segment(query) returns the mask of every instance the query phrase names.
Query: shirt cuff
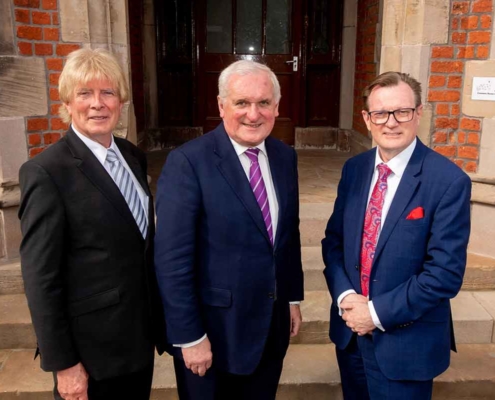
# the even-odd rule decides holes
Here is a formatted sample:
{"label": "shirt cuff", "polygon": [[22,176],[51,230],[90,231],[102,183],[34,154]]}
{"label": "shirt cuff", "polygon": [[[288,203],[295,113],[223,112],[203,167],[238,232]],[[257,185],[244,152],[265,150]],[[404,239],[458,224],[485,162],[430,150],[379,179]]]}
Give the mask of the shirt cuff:
{"label": "shirt cuff", "polygon": [[341,295],[340,294],[337,300],[337,304],[339,309],[339,315],[342,316],[343,312],[343,311],[340,307],[340,305],[343,300],[347,295],[352,294],[356,294],[356,291],[352,289],[344,291]]}
{"label": "shirt cuff", "polygon": [[300,305],[301,303],[301,301],[290,301],[289,304],[292,305]]}
{"label": "shirt cuff", "polygon": [[192,347],[200,343],[207,338],[207,334],[206,334],[199,339],[193,342],[188,343],[184,344],[173,344],[173,347],[187,348]]}
{"label": "shirt cuff", "polygon": [[381,324],[373,304],[372,300],[371,299],[368,303],[369,309],[373,322],[376,327],[382,331],[386,331],[385,330]]}

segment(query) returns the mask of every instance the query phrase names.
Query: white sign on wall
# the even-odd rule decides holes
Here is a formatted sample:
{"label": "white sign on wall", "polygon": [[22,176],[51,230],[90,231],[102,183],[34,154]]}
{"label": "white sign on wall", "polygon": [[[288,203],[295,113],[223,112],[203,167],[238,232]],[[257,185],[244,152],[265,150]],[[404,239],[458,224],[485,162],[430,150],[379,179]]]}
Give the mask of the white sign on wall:
{"label": "white sign on wall", "polygon": [[478,100],[495,101],[495,77],[473,77],[472,94],[471,96],[472,100]]}

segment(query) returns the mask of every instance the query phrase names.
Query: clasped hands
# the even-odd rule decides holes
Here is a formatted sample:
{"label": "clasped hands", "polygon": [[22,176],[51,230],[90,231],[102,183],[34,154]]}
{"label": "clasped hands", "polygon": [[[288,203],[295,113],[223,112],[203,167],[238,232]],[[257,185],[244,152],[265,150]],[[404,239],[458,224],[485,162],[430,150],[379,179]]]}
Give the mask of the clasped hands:
{"label": "clasped hands", "polygon": [[372,332],[376,327],[371,316],[368,304],[368,298],[362,295],[357,294],[352,294],[346,295],[340,304],[343,313],[342,316],[343,320],[346,321],[346,325],[354,332],[356,332],[359,336],[363,336]]}

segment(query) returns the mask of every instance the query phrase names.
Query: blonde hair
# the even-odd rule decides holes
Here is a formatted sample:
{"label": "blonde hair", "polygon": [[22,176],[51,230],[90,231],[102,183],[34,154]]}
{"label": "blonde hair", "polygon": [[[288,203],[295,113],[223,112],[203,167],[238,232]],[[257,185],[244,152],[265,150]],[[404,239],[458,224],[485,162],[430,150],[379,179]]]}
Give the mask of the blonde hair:
{"label": "blonde hair", "polygon": [[99,48],[95,49],[83,48],[70,53],[59,79],[59,96],[63,104],[59,109],[59,114],[63,121],[67,123],[71,123],[71,117],[65,105],[73,99],[74,93],[77,86],[86,84],[92,80],[100,80],[105,79],[111,82],[115,89],[119,98],[122,103],[127,101],[129,97],[129,89],[122,69],[114,55],[104,49]]}
{"label": "blonde hair", "polygon": [[281,96],[281,92],[280,85],[276,76],[272,70],[268,66],[254,61],[244,60],[240,60],[231,64],[222,71],[219,77],[218,84],[219,96],[223,101],[228,95],[228,83],[232,75],[238,75],[243,76],[251,74],[267,73],[272,83],[275,103],[279,103]]}

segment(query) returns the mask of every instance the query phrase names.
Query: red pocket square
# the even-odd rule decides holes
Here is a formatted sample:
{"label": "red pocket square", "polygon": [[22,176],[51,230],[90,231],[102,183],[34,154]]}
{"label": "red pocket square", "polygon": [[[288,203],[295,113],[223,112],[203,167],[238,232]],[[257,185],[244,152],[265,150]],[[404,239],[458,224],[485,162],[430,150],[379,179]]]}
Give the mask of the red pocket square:
{"label": "red pocket square", "polygon": [[410,212],[406,219],[409,220],[420,219],[424,217],[424,209],[421,207],[417,207]]}

